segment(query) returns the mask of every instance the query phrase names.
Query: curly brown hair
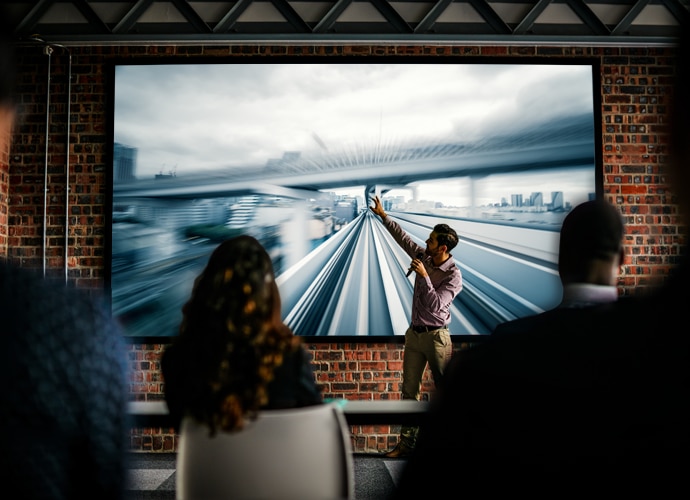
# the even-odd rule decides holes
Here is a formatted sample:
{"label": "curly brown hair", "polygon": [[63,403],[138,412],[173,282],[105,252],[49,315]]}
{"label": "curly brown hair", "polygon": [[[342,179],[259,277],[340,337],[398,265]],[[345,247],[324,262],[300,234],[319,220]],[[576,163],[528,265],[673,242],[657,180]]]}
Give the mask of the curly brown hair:
{"label": "curly brown hair", "polygon": [[280,319],[280,298],[271,258],[259,241],[250,236],[243,235],[223,242],[215,249],[202,273],[196,278],[190,298],[182,308],[183,317],[176,342],[185,359],[186,377],[194,379],[186,382],[181,395],[186,411],[199,421],[208,425],[212,434],[218,429],[225,431],[242,430],[246,419],[255,419],[260,407],[268,402],[267,386],[273,378],[275,369],[283,363],[283,353],[297,348],[301,341]]}

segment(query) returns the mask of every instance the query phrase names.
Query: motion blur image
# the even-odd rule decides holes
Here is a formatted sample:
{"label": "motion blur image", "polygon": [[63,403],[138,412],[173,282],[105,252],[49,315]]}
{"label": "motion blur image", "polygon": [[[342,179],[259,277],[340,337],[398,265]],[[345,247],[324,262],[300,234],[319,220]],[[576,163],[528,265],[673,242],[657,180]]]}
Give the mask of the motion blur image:
{"label": "motion blur image", "polygon": [[595,128],[595,66],[586,64],[502,63],[446,63],[442,58],[433,64],[371,63],[126,64],[114,67],[112,237],[110,280],[113,312],[130,336],[176,336],[182,308],[195,278],[218,243],[242,233],[258,238],[273,259],[283,302],[282,317],[298,336],[393,336],[405,331],[411,305],[412,279],[405,276],[410,261],[367,208],[375,194],[380,197],[387,212],[422,245],[435,224],[446,223],[456,229],[461,240],[452,254],[463,274],[464,290],[454,301],[451,330],[453,335],[487,335],[501,322],[550,309],[560,301],[562,291],[556,268],[558,236],[562,220],[572,207],[597,196],[598,137]]}

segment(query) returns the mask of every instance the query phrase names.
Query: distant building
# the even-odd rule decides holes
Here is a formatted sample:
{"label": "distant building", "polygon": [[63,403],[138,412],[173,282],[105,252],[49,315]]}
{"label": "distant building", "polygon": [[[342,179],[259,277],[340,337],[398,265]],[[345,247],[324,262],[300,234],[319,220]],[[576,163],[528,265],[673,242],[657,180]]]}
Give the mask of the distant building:
{"label": "distant building", "polygon": [[301,152],[297,151],[288,151],[283,153],[282,158],[275,158],[267,160],[266,165],[267,172],[300,172],[305,170],[303,162],[300,162],[301,156]]}
{"label": "distant building", "polygon": [[260,197],[257,195],[248,195],[240,198],[236,204],[232,205],[229,219],[226,223],[225,226],[229,228],[241,228],[249,226],[255,216],[256,209],[260,201]]}
{"label": "distant building", "polygon": [[538,208],[542,208],[544,205],[543,197],[543,193],[539,192],[533,192],[530,196],[530,206]]}
{"label": "distant building", "polygon": [[357,202],[355,198],[344,198],[336,203],[335,208],[335,218],[342,219],[348,222],[352,221],[357,215]]}
{"label": "distant building", "polygon": [[113,178],[114,182],[125,182],[135,180],[136,176],[136,164],[137,148],[128,147],[120,143],[115,143],[113,150]]}
{"label": "distant building", "polygon": [[562,191],[556,191],[551,193],[552,207],[552,211],[563,211],[565,208],[564,196]]}

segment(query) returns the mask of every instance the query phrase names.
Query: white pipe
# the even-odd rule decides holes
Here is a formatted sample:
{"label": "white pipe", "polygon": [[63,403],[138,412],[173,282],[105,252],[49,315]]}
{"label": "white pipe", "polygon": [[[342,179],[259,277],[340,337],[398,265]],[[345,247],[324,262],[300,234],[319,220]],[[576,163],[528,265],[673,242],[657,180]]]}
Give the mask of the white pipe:
{"label": "white pipe", "polygon": [[53,51],[52,47],[46,46],[43,50],[48,57],[47,95],[46,100],[46,119],[45,142],[45,154],[44,177],[44,193],[43,216],[43,275],[45,278],[46,272],[46,258],[47,236],[47,204],[48,182],[48,163],[49,141],[49,127],[50,105],[51,64],[51,58]]}
{"label": "white pipe", "polygon": [[66,146],[66,170],[65,193],[65,252],[64,263],[65,283],[68,283],[68,272],[69,266],[68,262],[69,250],[69,217],[70,175],[69,171],[70,165],[70,145],[71,113],[71,90],[72,68],[72,57],[70,52],[69,56],[68,77],[67,104],[67,123]]}

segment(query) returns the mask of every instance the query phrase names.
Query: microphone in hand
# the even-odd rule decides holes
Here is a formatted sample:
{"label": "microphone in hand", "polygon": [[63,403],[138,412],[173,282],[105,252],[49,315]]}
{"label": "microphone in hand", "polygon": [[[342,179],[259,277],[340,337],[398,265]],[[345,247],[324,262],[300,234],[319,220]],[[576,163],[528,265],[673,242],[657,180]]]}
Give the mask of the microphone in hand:
{"label": "microphone in hand", "polygon": [[[412,274],[413,270],[412,266],[411,265],[406,274],[406,277],[408,277]],[[417,259],[422,259],[424,255],[424,254],[420,252],[421,253],[417,253],[415,257]]]}

